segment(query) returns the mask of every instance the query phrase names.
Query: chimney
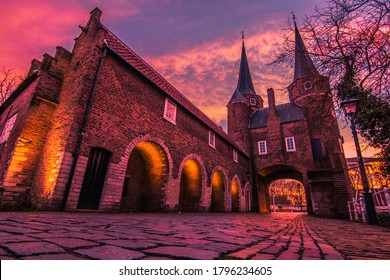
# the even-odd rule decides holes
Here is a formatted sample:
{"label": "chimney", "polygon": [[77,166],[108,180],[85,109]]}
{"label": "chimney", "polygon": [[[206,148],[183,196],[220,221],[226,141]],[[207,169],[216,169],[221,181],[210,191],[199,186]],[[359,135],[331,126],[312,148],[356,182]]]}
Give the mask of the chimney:
{"label": "chimney", "polygon": [[272,88],[268,88],[270,89],[267,89],[268,101],[268,105],[270,113],[271,112],[276,112],[275,98],[274,94],[274,90]]}

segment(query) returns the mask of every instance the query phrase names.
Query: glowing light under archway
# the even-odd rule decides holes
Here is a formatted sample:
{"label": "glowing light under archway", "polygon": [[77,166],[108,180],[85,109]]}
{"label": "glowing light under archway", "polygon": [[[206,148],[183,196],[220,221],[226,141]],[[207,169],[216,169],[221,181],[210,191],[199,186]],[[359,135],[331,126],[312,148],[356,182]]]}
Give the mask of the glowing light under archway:
{"label": "glowing light under archway", "polygon": [[211,185],[212,183],[212,190],[211,207],[210,207],[212,212],[223,212],[225,209],[224,202],[225,204],[225,194],[226,184],[223,172],[219,170],[217,170],[213,175]]}
{"label": "glowing light under archway", "polygon": [[202,172],[201,167],[199,163],[196,159],[188,159],[185,163],[181,173],[180,182],[179,210],[189,212],[196,212],[200,210],[200,201],[202,193]]}
{"label": "glowing light under archway", "polygon": [[162,147],[155,143],[150,141],[144,141],[137,144],[130,155],[126,171],[122,195],[121,206],[121,211],[126,211],[137,212],[142,211],[149,212],[160,211],[163,206],[163,188],[168,172],[168,164],[166,154]]}
{"label": "glowing light under archway", "polygon": [[240,190],[239,182],[237,178],[234,178],[232,184],[231,199],[232,197],[232,212],[239,212],[240,208],[239,201],[239,188]]}

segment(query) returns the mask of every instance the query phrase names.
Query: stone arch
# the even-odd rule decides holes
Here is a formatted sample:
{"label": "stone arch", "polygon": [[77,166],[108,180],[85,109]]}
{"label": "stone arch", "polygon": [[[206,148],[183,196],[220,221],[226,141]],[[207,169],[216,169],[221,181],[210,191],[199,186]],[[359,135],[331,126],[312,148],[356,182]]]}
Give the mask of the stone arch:
{"label": "stone arch", "polygon": [[239,212],[240,210],[240,203],[241,187],[241,183],[239,178],[237,174],[235,174],[231,182],[231,211],[234,212]]}
{"label": "stone arch", "polygon": [[207,175],[205,167],[202,159],[198,155],[194,154],[188,154],[182,161],[179,168],[178,173],[178,177],[180,185],[179,192],[179,201],[178,210],[186,212],[196,212],[204,210],[202,205],[202,201],[204,201],[204,196],[207,179]]}
{"label": "stone arch", "polygon": [[147,135],[141,135],[133,139],[128,145],[122,157],[120,163],[122,171],[125,171],[130,155],[134,148],[137,144],[144,141],[148,141],[153,142],[161,146],[164,151],[166,154],[169,166],[168,175],[171,176],[172,174],[173,161],[168,147],[166,146],[164,141],[157,137],[152,136],[149,134],[145,134]]}
{"label": "stone arch", "polygon": [[120,211],[131,212],[137,212],[141,211],[148,212],[154,212],[163,211],[166,199],[166,192],[167,182],[172,172],[172,159],[168,149],[164,142],[159,139],[148,135],[138,137],[131,141],[126,150],[124,155],[121,159],[121,169],[124,175],[122,193],[120,207]]}
{"label": "stone arch", "polygon": [[258,187],[258,191],[259,209],[261,213],[266,213],[270,212],[270,201],[269,188],[272,183],[278,180],[283,179],[292,179],[300,182],[304,185],[306,195],[308,195],[307,184],[305,184],[304,173],[300,168],[294,166],[286,165],[275,165],[271,166],[268,166],[258,171],[259,178]]}
{"label": "stone arch", "polygon": [[226,201],[227,185],[227,172],[220,166],[216,166],[218,167],[215,167],[211,174],[210,178],[211,184],[211,194],[210,211],[213,212],[222,212],[226,211]]}

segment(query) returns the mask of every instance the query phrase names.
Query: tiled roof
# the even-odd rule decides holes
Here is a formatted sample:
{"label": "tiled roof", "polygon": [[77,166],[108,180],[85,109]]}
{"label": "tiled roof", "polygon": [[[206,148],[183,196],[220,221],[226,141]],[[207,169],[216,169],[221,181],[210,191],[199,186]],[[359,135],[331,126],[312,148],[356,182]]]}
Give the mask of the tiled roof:
{"label": "tiled roof", "polygon": [[242,50],[240,63],[239,76],[237,86],[228,104],[229,104],[235,101],[241,100],[245,101],[247,100],[244,96],[244,94],[251,94],[255,95],[256,93],[253,84],[250,72],[247,58],[245,48],[244,41],[242,41]]}
{"label": "tiled roof", "polygon": [[295,59],[294,76],[293,80],[294,82],[298,79],[304,78],[313,75],[319,75],[318,71],[314,65],[312,60],[304,44],[303,40],[297,27],[295,23]]}
{"label": "tiled roof", "polygon": [[[304,119],[304,113],[302,107],[294,103],[287,103],[283,104],[276,105],[276,111],[280,119],[280,123],[285,123],[297,121]],[[262,108],[255,111],[251,116],[249,128],[259,128],[267,126],[267,121],[269,112],[269,108]]]}
{"label": "tiled roof", "polygon": [[237,149],[246,155],[247,155],[239,145],[229,137],[227,133],[223,131],[221,127],[216,124],[182,94],[147,63],[123,42],[117,37],[107,28],[103,26],[103,27],[107,32],[105,39],[107,45],[109,49],[118,55],[126,62],[134,68],[146,78],[166,93],[170,97],[202,122],[217,134]]}

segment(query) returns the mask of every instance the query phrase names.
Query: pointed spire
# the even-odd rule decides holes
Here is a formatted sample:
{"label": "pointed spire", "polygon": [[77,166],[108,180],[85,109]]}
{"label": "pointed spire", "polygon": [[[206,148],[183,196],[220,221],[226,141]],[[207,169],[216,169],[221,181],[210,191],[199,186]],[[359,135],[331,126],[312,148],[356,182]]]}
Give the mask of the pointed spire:
{"label": "pointed spire", "polygon": [[293,17],[295,29],[295,58],[294,77],[293,81],[295,82],[298,79],[310,76],[314,74],[319,76],[319,74],[311,59],[309,54],[304,44],[304,43],[297,26],[296,21],[295,15],[293,13]]}
{"label": "pointed spire", "polygon": [[240,66],[239,73],[238,83],[236,88],[231,99],[230,98],[229,104],[233,102],[233,101],[240,100],[247,101],[243,94],[251,94],[255,95],[256,93],[253,84],[251,76],[247,59],[246,55],[244,39],[245,39],[244,33],[243,31],[241,32],[242,36],[242,50]]}

